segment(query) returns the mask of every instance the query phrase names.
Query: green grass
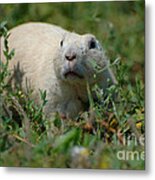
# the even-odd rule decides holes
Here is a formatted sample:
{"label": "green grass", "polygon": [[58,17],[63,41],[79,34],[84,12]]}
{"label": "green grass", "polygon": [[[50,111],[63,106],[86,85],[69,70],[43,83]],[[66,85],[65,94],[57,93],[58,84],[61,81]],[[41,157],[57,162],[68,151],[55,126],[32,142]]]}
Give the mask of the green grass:
{"label": "green grass", "polygon": [[[124,169],[138,169],[142,170],[146,167],[143,158],[144,145],[142,139],[145,135],[144,120],[144,22],[144,1],[133,1],[131,2],[121,2],[67,3],[33,4],[14,4],[0,5],[0,20],[1,24],[0,29],[0,36],[4,36],[5,40],[5,56],[7,60],[4,64],[0,60],[0,160],[0,166],[44,167],[65,168]],[[7,82],[10,73],[8,69],[8,64],[15,52],[9,49],[7,42],[8,32],[4,21],[7,21],[7,28],[9,29],[19,24],[30,21],[38,21],[52,23],[56,24],[71,31],[75,31],[79,33],[92,33],[98,38],[105,49],[111,63],[114,64],[112,67],[118,81],[118,85],[113,86],[108,89],[108,95],[105,100],[104,104],[104,108],[99,104],[92,102],[90,112],[85,112],[79,117],[77,121],[63,120],[57,114],[50,124],[42,112],[43,107],[46,102],[46,93],[41,91],[42,105],[37,106],[30,97],[31,92],[24,94],[20,89],[12,90],[10,86]],[[111,95],[115,90],[118,94],[119,99],[118,102],[113,102]],[[104,99],[97,86],[93,88],[99,98]],[[119,63],[114,63],[117,58],[120,58]],[[107,105],[111,102],[111,108]],[[130,152],[136,153],[131,155]]]}

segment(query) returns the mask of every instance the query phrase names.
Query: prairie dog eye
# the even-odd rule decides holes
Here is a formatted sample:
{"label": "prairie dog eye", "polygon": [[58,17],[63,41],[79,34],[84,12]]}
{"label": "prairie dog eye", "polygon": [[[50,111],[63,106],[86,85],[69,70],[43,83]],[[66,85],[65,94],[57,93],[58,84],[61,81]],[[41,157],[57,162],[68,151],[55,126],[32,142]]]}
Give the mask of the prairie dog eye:
{"label": "prairie dog eye", "polygon": [[93,39],[89,42],[88,47],[89,45],[89,49],[95,49],[96,47],[96,41]]}
{"label": "prairie dog eye", "polygon": [[62,48],[63,44],[63,40],[60,41],[60,45]]}

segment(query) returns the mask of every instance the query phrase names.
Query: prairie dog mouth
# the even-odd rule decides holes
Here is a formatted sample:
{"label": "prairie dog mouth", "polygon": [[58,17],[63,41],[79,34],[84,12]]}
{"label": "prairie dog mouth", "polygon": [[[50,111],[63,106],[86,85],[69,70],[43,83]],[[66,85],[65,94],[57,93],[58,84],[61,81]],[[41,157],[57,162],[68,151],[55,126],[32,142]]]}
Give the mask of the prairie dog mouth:
{"label": "prairie dog mouth", "polygon": [[83,79],[84,77],[78,73],[74,71],[68,70],[70,71],[68,71],[64,73],[64,77],[67,78],[73,77]]}

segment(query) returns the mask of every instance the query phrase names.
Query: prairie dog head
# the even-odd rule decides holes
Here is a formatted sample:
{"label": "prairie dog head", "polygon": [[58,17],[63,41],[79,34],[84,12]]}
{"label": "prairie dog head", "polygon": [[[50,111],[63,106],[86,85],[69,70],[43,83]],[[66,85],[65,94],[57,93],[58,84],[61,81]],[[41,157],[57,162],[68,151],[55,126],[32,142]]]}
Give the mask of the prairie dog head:
{"label": "prairie dog head", "polygon": [[94,74],[96,74],[97,67],[101,69],[105,67],[107,62],[102,48],[96,37],[90,34],[80,35],[73,33],[68,33],[68,34],[64,36],[64,38],[60,41],[58,53],[59,55],[54,62],[56,63],[55,66],[56,73],[59,79],[60,79],[69,83],[78,83],[80,84],[84,82],[88,81],[90,84],[94,82]]}

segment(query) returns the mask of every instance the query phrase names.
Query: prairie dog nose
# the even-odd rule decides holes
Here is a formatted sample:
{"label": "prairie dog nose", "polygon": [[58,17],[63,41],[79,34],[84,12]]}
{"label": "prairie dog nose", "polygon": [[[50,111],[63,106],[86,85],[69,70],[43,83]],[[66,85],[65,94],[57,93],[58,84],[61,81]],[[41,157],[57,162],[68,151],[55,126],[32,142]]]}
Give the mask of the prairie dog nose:
{"label": "prairie dog nose", "polygon": [[76,59],[76,52],[72,51],[68,51],[70,52],[66,52],[65,57],[68,61],[74,61],[72,60]]}

